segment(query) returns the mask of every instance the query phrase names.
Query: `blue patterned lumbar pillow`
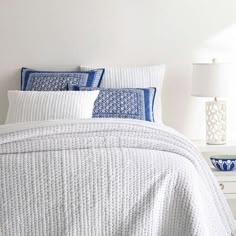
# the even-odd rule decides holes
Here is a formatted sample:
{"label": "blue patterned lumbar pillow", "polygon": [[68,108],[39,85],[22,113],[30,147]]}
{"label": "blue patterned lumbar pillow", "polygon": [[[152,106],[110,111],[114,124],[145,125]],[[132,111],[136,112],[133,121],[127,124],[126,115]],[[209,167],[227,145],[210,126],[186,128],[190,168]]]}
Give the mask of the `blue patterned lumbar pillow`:
{"label": "blue patterned lumbar pillow", "polygon": [[99,69],[88,71],[82,71],[84,72],[78,71],[66,72],[54,71],[38,71],[25,68],[22,68],[21,73],[21,90],[42,91],[59,91],[68,89],[68,83],[75,83],[80,86],[93,87],[99,87],[104,73],[104,69]]}
{"label": "blue patterned lumbar pillow", "polygon": [[[107,89],[101,88],[97,99],[94,104],[93,117],[96,118],[124,118],[144,120],[154,122],[153,113],[153,107],[156,90],[155,88],[131,88],[111,89]],[[68,86],[69,90],[91,90],[91,88],[87,88],[81,87],[77,85],[69,84]]]}

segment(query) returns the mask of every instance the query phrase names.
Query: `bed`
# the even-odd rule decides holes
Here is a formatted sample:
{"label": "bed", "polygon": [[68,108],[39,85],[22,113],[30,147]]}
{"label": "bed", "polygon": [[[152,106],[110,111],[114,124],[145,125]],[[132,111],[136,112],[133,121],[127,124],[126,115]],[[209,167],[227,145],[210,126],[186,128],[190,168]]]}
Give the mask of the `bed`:
{"label": "bed", "polygon": [[[75,109],[69,108],[65,114],[70,113],[72,118],[67,120],[59,111],[60,119],[54,120],[48,118],[44,121],[31,121],[37,114],[51,116],[57,114],[57,110],[49,106],[47,115],[42,112],[46,105],[38,100],[46,97],[42,93],[26,92],[27,96],[22,92],[11,95],[7,124],[0,126],[0,235],[6,236],[59,235],[68,235],[97,236],[101,235],[148,236],[156,235],[161,236],[229,236],[235,229],[235,225],[232,215],[221,191],[208,166],[195,146],[187,138],[160,122],[151,122],[147,120],[112,118],[94,118],[82,117],[86,114],[92,116],[92,110],[82,105],[81,99],[94,100],[99,93],[95,91],[71,91],[74,103],[80,105]],[[63,103],[63,111],[73,102],[67,99],[69,92],[62,92],[62,96],[55,95],[57,103]],[[30,109],[20,101],[33,101]],[[21,119],[28,119],[28,122],[15,122]],[[144,90],[139,89],[138,94],[146,94]],[[33,104],[39,104],[37,110]],[[19,111],[12,115],[19,106]],[[81,107],[85,110],[77,112]],[[79,97],[79,93],[83,94],[82,98]],[[53,100],[50,95],[48,99]]]}
{"label": "bed", "polygon": [[196,148],[185,138],[166,126],[153,124],[149,122],[117,119],[88,119],[77,121],[33,122],[25,125],[9,124],[0,128],[0,180],[1,186],[0,193],[0,229],[1,235],[182,235],[211,235],[218,236],[229,235],[234,226],[230,212],[224,198],[207,166]]}

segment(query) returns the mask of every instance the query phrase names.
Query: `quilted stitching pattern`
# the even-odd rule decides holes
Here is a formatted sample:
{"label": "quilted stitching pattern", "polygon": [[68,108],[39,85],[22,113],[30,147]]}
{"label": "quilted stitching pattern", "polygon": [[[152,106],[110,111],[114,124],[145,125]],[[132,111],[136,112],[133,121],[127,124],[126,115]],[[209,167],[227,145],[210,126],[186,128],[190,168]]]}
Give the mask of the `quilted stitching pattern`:
{"label": "quilted stitching pattern", "polygon": [[0,235],[29,236],[60,236],[64,235],[73,236],[81,235],[86,236],[189,236],[229,236],[231,231],[235,227],[232,215],[227,207],[225,199],[210,171],[208,166],[196,148],[186,139],[166,127],[154,125],[149,122],[134,121],[126,120],[95,119],[70,122],[41,123],[37,125],[30,123],[17,125],[4,126],[0,131]]}

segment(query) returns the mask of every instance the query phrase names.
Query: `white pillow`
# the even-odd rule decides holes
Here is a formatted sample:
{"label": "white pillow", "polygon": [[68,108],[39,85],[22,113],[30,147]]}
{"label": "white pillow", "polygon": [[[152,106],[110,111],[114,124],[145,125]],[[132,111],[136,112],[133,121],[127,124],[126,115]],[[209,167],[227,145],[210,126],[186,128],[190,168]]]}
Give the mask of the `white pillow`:
{"label": "white pillow", "polygon": [[147,66],[120,67],[116,67],[96,66],[80,66],[80,70],[91,70],[97,68],[105,68],[105,73],[101,83],[100,87],[109,88],[139,88],[156,87],[156,94],[154,104],[154,118],[155,122],[162,121],[162,101],[161,103],[162,87],[166,66],[162,64],[159,65]]}
{"label": "white pillow", "polygon": [[20,122],[41,121],[49,120],[66,119],[78,119],[91,118],[95,101],[100,91],[96,90],[94,91],[8,91],[9,106],[6,121],[5,123],[16,123]]}

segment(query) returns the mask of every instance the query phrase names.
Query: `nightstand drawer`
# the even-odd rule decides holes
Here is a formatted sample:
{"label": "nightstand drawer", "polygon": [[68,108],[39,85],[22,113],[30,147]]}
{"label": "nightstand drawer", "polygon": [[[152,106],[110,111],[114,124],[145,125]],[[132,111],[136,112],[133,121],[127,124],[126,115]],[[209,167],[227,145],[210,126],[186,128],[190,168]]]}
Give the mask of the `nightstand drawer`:
{"label": "nightstand drawer", "polygon": [[233,193],[231,194],[236,193],[236,182],[229,182],[219,181],[220,188],[221,188],[223,192],[227,194],[228,192],[228,194]]}

